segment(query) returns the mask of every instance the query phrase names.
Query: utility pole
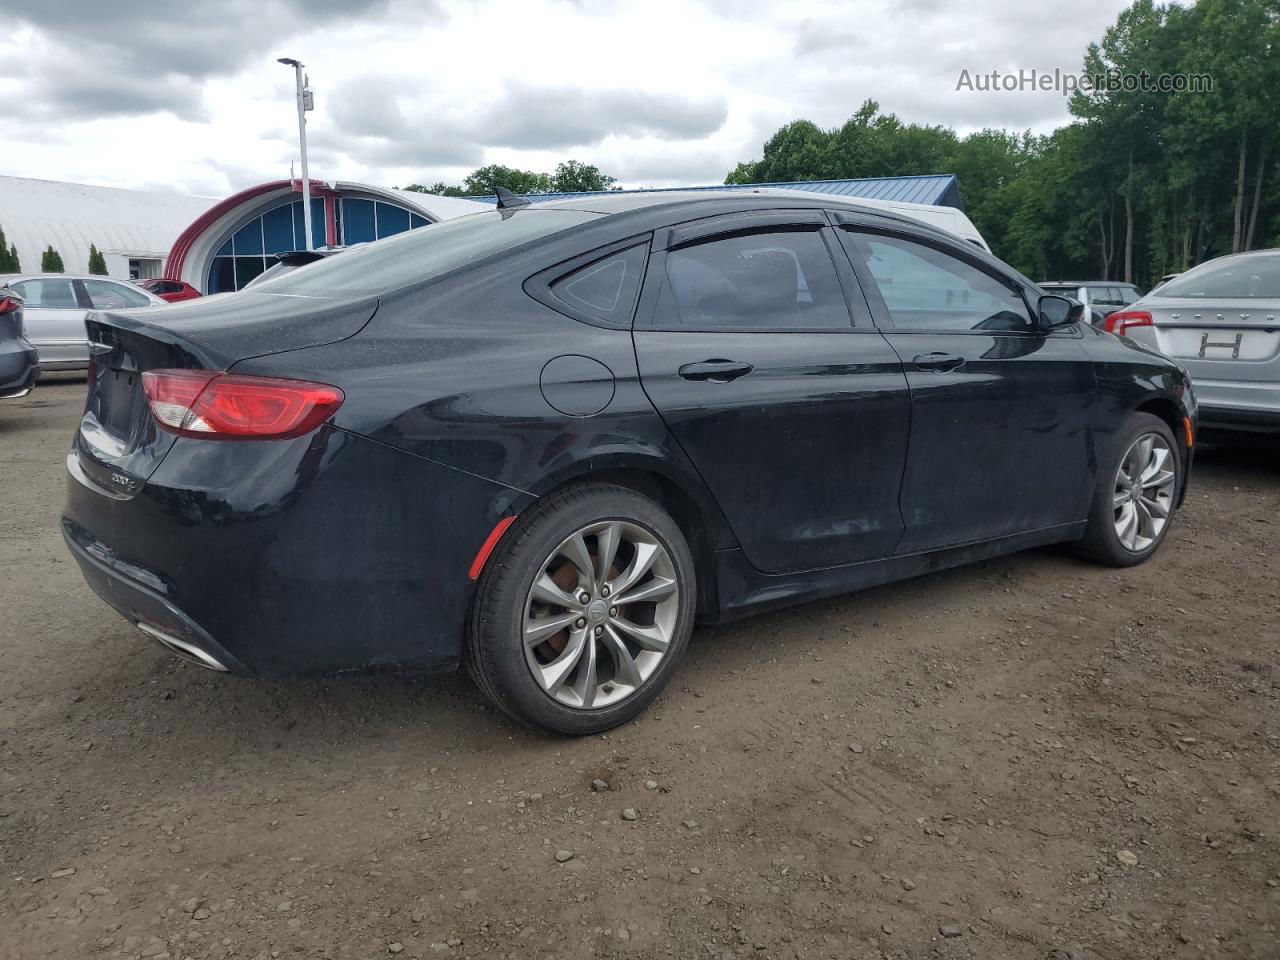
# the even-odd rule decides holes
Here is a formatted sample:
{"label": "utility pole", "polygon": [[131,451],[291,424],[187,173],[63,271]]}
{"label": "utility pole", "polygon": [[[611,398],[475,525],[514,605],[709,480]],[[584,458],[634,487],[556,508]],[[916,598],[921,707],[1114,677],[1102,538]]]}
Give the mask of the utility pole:
{"label": "utility pole", "polygon": [[294,68],[296,81],[296,98],[301,158],[301,168],[304,216],[305,249],[313,250],[312,217],[306,138],[306,112],[314,108],[313,94],[309,87],[309,79],[303,74],[304,64],[293,58],[279,58],[278,62]]}

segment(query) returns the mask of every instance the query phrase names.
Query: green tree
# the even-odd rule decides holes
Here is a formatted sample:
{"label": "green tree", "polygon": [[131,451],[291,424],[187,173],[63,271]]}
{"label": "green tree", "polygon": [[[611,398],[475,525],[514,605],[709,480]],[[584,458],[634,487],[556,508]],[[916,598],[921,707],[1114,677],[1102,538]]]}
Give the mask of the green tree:
{"label": "green tree", "polygon": [[[1213,77],[1213,90],[1196,94],[1188,90],[1173,96],[1170,109],[1180,133],[1191,135],[1194,149],[1181,151],[1218,185],[1228,185],[1231,220],[1230,251],[1249,250],[1256,240],[1261,207],[1273,177],[1276,128],[1280,122],[1280,0],[1204,0],[1188,12],[1171,13],[1170,20],[1180,22],[1182,40],[1180,67],[1187,73],[1207,73]],[[1191,178],[1202,191],[1214,189],[1200,177]]]}
{"label": "green tree", "polygon": [[5,235],[2,226],[0,226],[0,274],[17,272],[19,269],[16,264],[16,251],[11,256],[9,244],[6,241]]}
{"label": "green tree", "polygon": [[105,259],[100,251],[91,242],[88,261],[88,273],[92,275],[108,275],[108,271]]}
{"label": "green tree", "polygon": [[454,185],[448,185],[441,181],[437,182],[430,186],[415,183],[403,188],[407,191],[454,197],[462,197],[467,195],[461,187]]}
{"label": "green tree", "polygon": [[41,266],[41,272],[48,273],[61,273],[65,270],[62,258],[58,252],[51,245],[42,253]]}
{"label": "green tree", "polygon": [[8,261],[9,270],[16,273],[22,271],[19,255],[16,249],[16,244],[11,244],[9,248]]}
{"label": "green tree", "polygon": [[595,165],[585,164],[575,160],[570,160],[559,163],[551,177],[551,192],[562,192],[608,191],[615,189],[616,179],[601,172]]}
{"label": "green tree", "polygon": [[476,169],[463,180],[464,196],[485,196],[495,194],[495,188],[499,186],[518,194],[525,195],[551,192],[551,178],[547,174],[521,170],[499,164],[494,164]]}

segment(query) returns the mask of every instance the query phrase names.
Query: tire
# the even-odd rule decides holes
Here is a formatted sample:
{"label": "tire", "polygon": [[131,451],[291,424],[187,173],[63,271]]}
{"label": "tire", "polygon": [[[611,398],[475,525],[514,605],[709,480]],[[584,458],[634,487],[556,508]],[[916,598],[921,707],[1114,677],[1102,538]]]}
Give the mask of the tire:
{"label": "tire", "polygon": [[[1128,567],[1144,562],[1159,548],[1171,526],[1183,479],[1184,457],[1172,431],[1164,421],[1150,414],[1133,413],[1115,438],[1110,453],[1102,462],[1091,503],[1086,532],[1076,551],[1093,562],[1114,567]],[[1143,484],[1136,488],[1129,483],[1130,474],[1145,474],[1152,469],[1150,460],[1138,466],[1142,453],[1136,444],[1147,439],[1152,440],[1152,450],[1158,452],[1162,443],[1167,454],[1164,464],[1149,479],[1153,480],[1169,472],[1172,476],[1157,487]],[[1159,519],[1157,508],[1165,510],[1166,516]]]}
{"label": "tire", "polygon": [[[570,486],[541,500],[519,518],[499,544],[480,577],[464,649],[464,664],[479,688],[494,704],[520,723],[545,732],[577,736],[601,733],[634,718],[657,697],[683,659],[692,630],[696,593],[695,565],[685,537],[669,515],[651,500],[631,490],[603,483]],[[611,553],[615,561],[600,575],[601,556]],[[589,591],[589,602],[583,603],[578,592]],[[538,642],[525,644],[526,631]],[[547,633],[568,617],[563,628]],[[631,599],[651,594],[655,600]]]}

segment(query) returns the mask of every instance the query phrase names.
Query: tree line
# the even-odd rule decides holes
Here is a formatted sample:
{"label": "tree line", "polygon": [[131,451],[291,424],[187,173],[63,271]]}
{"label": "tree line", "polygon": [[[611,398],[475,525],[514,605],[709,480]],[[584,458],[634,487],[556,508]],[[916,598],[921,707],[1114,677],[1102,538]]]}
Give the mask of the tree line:
{"label": "tree line", "polygon": [[499,164],[492,164],[479,168],[466,177],[461,185],[450,185],[440,182],[427,186],[415,183],[403,188],[410,191],[457,197],[491,196],[499,186],[521,195],[568,192],[605,191],[616,189],[616,179],[601,172],[596,166],[572,160],[559,163],[553,173],[545,173],[523,170]]}
{"label": "tree line", "polygon": [[[23,272],[16,244],[8,243],[2,227],[0,227],[0,275]],[[46,251],[42,251],[40,273],[61,273],[66,271],[61,255],[52,245],[48,245]],[[91,243],[89,252],[87,272],[91,275],[108,275],[108,269],[103,254]]]}
{"label": "tree line", "polygon": [[761,159],[738,164],[724,182],[744,183],[956,173],[967,213],[998,255],[1036,280],[1068,277],[1114,279],[1143,284],[1222,254],[1280,245],[1280,185],[1276,178],[1280,114],[1280,0],[1201,0],[1190,8],[1136,0],[1083,56],[1085,75],[1210,75],[1211,90],[1159,93],[1144,85],[1101,85],[1074,93],[1068,102],[1073,121],[1045,137],[990,128],[961,137],[951,128],[906,123],[869,100],[842,126],[826,130],[804,119],[787,123],[765,142]]}

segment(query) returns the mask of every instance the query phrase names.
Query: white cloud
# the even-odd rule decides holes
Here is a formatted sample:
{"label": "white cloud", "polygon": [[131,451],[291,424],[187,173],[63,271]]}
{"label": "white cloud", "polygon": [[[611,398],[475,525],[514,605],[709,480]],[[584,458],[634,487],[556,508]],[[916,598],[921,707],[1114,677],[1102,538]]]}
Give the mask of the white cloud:
{"label": "white cloud", "polygon": [[949,124],[966,131],[986,126],[1046,131],[1067,118],[1063,97],[1053,93],[974,93],[954,89],[961,70],[1078,68],[1087,42],[1098,38],[1124,5],[1122,0],[1077,0],[1056,14],[1039,5],[1002,0],[980,7],[958,0],[819,2],[628,0],[591,4],[559,0],[318,0],[205,0],[172,13],[143,0],[103,5],[95,0],[9,0],[12,25],[0,39],[0,105],[13,121],[7,130],[6,173],[128,186],[168,183],[179,189],[217,196],[253,182],[287,175],[296,149],[292,74],[274,59],[287,54],[307,62],[318,104],[309,121],[313,175],[326,179],[362,179],[385,184],[459,180],[472,168],[491,161],[544,170],[569,157],[595,163],[631,186],[717,181],[738,161],[758,157],[763,140],[782,123],[800,117],[835,127],[870,97],[908,121]]}

